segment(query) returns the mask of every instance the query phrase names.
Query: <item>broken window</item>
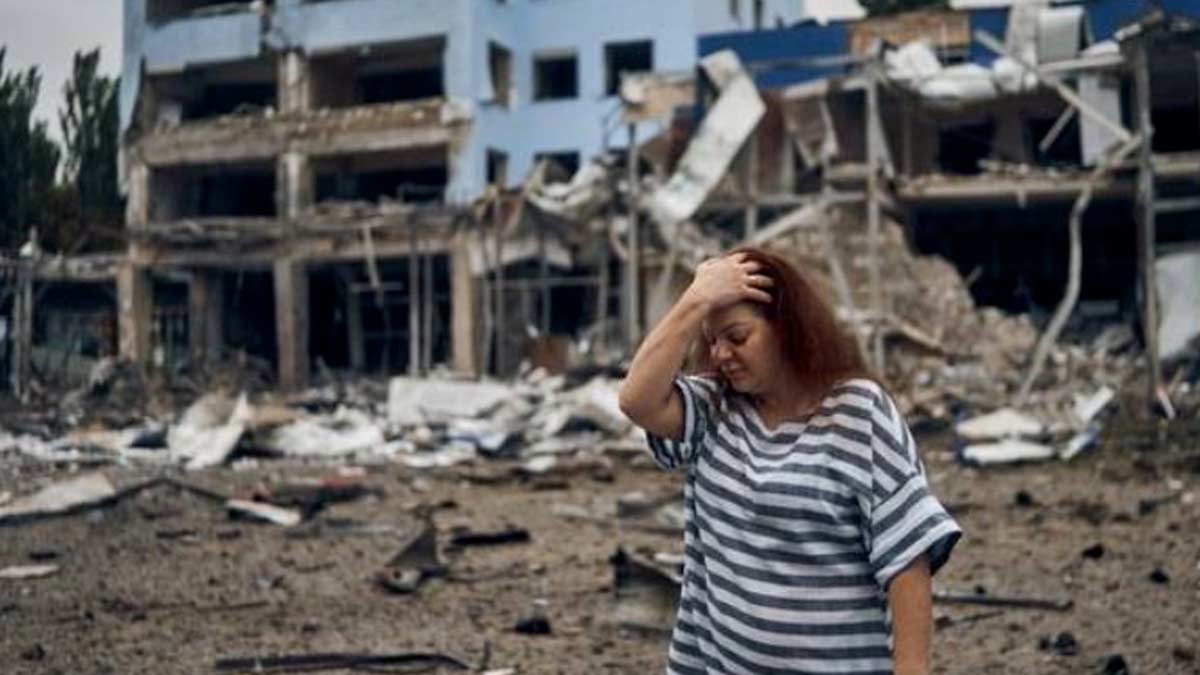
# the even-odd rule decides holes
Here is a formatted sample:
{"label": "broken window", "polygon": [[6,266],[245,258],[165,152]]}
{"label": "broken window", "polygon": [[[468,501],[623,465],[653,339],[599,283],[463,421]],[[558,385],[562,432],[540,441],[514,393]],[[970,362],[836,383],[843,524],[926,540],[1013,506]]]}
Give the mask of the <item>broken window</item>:
{"label": "broken window", "polygon": [[151,175],[150,215],[151,221],[164,222],[191,217],[275,217],[276,168],[272,162],[263,164],[207,165],[169,168],[154,170]]}
{"label": "broken window", "polygon": [[540,101],[575,98],[578,94],[577,57],[574,52],[546,52],[534,57],[534,101]]}
{"label": "broken window", "polygon": [[441,97],[445,95],[443,63],[445,40],[441,37],[380,45],[369,45],[312,59],[310,66],[310,74],[314,107],[336,108],[382,103],[399,102]]}
{"label": "broken window", "polygon": [[[310,274],[310,352],[332,368],[349,368],[362,372],[398,373],[408,370],[410,351],[410,307],[409,266],[413,261],[406,256],[396,259],[379,259],[377,263],[379,286],[373,284],[362,264],[315,267]],[[443,253],[421,255],[418,264],[418,327],[419,357],[428,367],[451,359],[451,311],[452,307],[451,272],[449,257]]]}
{"label": "broken window", "polygon": [[175,125],[183,121],[204,119],[225,115],[262,115],[277,105],[276,68],[270,58],[184,70],[183,74],[151,76],[148,80],[147,92],[143,99],[142,122],[149,128]]}
{"label": "broken window", "polygon": [[494,42],[489,42],[489,69],[493,93],[493,99],[498,105],[509,106],[512,84],[512,52]]}
{"label": "broken window", "polygon": [[503,187],[507,185],[507,179],[508,157],[507,153],[493,149],[488,149],[486,160],[486,181],[488,185],[496,185]]}
{"label": "broken window", "polygon": [[[161,23],[180,18],[199,16],[216,15],[252,11],[257,3],[247,0],[243,1],[219,0],[148,0],[146,8],[146,18],[149,23]],[[264,4],[269,5],[274,4],[269,0]]]}
{"label": "broken window", "polygon": [[315,201],[364,201],[375,202],[388,199],[419,203],[443,201],[448,177],[445,147],[433,147],[399,152],[370,153],[322,158],[314,161],[315,189]]}
{"label": "broken window", "polygon": [[622,74],[628,72],[644,72],[653,71],[653,42],[643,41],[612,43],[605,45],[606,81],[606,95],[616,95],[619,91]]}
{"label": "broken window", "polygon": [[536,153],[534,157],[535,164],[544,160],[550,161],[546,176],[547,182],[568,182],[579,169],[580,161],[580,153],[576,151],[566,151],[562,152],[546,152]]}
{"label": "broken window", "polygon": [[970,175],[981,173],[980,161],[992,156],[992,148],[995,135],[995,122],[989,119],[979,123],[943,127],[939,132],[938,165],[941,171],[948,173]]}

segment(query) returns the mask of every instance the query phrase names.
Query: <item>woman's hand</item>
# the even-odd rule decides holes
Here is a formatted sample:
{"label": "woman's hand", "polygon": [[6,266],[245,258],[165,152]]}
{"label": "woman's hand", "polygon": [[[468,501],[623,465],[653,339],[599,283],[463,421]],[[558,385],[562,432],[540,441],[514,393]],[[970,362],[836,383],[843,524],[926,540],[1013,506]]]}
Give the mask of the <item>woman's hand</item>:
{"label": "woman's hand", "polygon": [[735,253],[731,255],[706,260],[697,267],[693,280],[685,294],[690,299],[704,307],[706,312],[711,312],[742,301],[769,303],[772,299],[766,289],[773,287],[773,279],[760,273],[762,265],[751,260],[743,253]]}

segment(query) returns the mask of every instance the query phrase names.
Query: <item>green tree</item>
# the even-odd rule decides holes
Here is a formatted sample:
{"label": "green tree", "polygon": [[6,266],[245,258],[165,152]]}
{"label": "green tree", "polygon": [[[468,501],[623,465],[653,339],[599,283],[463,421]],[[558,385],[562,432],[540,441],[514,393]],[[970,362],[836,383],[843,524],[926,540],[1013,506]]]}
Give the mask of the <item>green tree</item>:
{"label": "green tree", "polygon": [[60,125],[65,147],[64,178],[77,192],[80,218],[84,227],[109,226],[120,222],[123,216],[123,205],[118,186],[118,139],[119,135],[118,102],[119,80],[98,74],[100,49],[87,52],[75,52],[72,75],[64,86],[64,108],[60,110]]}
{"label": "green tree", "polygon": [[861,0],[861,3],[871,16],[894,14],[919,9],[945,9],[949,6],[947,0]]}
{"label": "green tree", "polygon": [[25,241],[30,227],[41,224],[51,197],[60,156],[59,147],[49,138],[45,121],[34,122],[33,115],[41,84],[41,76],[35,66],[23,72],[6,72],[4,65],[6,50],[0,46],[0,247],[11,249]]}

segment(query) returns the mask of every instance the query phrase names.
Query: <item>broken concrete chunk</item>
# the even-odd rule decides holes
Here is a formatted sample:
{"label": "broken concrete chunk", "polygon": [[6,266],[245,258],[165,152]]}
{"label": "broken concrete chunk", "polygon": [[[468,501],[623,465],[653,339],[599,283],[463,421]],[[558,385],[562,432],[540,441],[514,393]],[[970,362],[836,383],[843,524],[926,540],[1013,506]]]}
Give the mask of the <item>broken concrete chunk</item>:
{"label": "broken concrete chunk", "polygon": [[1010,408],[1002,408],[991,413],[960,422],[955,428],[958,435],[970,441],[1039,436],[1045,431],[1044,425],[1036,419]]}
{"label": "broken concrete chunk", "polygon": [[392,426],[401,427],[416,426],[431,423],[443,423],[456,418],[475,418],[493,410],[512,395],[511,388],[502,384],[487,382],[423,379],[397,376],[390,381],[388,399],[388,421]]}
{"label": "broken concrete chunk", "polygon": [[116,495],[114,487],[102,473],[92,473],[49,486],[28,497],[18,499],[9,505],[0,509],[0,523],[20,518],[64,513],[79,507],[97,504]]}

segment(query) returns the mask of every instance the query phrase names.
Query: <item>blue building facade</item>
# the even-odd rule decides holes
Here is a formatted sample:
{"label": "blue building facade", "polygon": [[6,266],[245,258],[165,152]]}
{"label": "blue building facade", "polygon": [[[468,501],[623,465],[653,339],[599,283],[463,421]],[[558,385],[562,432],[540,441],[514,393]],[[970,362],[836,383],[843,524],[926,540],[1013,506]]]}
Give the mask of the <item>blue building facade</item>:
{"label": "blue building facade", "polygon": [[[280,95],[251,97],[251,102],[280,107],[286,69],[274,63],[289,52],[311,61],[360,58],[369,53],[385,54],[365,68],[386,68],[388,58],[417,59],[440,83],[427,92],[451,100],[470,121],[470,131],[448,151],[444,199],[461,204],[478,196],[500,173],[510,186],[521,182],[539,156],[547,155],[575,165],[607,148],[626,144],[626,129],[618,124],[615,69],[689,70],[695,66],[699,34],[789,25],[803,18],[803,3],[792,0],[655,0],[296,0],[282,0],[216,9],[210,0],[124,0],[125,34],[121,105],[122,130],[136,126],[139,98],[149,90],[146,81],[166,81],[176,91],[212,70],[207,80],[235,79],[227,94],[275,88]],[[300,62],[299,78],[317,72]],[[314,99],[310,107],[319,109],[324,102]]]}

